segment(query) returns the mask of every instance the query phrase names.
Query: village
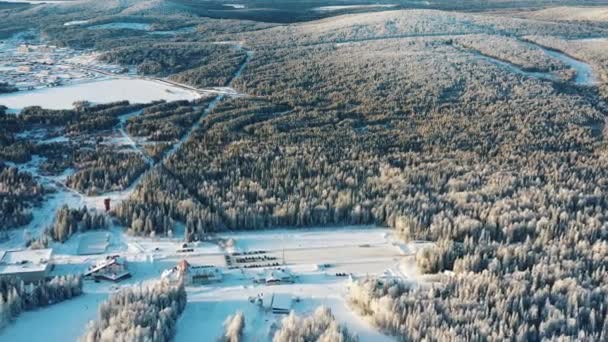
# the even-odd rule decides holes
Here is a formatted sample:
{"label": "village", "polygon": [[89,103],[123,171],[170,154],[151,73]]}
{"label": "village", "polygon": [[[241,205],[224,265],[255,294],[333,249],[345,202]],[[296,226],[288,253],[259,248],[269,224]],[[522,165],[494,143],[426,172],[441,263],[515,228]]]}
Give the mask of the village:
{"label": "village", "polygon": [[5,83],[11,85],[19,91],[31,90],[72,84],[106,78],[108,74],[120,74],[129,71],[123,67],[101,63],[96,58],[95,54],[88,54],[68,48],[45,44],[31,39],[30,33],[26,32],[4,40],[0,41],[0,83]]}

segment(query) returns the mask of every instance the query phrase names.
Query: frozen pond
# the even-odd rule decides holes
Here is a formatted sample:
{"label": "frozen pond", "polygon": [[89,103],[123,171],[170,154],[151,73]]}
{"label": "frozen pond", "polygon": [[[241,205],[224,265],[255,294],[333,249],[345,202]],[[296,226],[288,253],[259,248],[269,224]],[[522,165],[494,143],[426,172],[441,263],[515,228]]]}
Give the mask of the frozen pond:
{"label": "frozen pond", "polygon": [[172,101],[179,100],[192,100],[199,97],[196,92],[168,85],[153,81],[136,79],[110,79],[100,81],[50,88],[46,88],[0,95],[0,105],[5,105],[12,112],[18,112],[25,107],[32,106],[39,106],[50,109],[71,109],[74,102],[86,100],[92,103],[106,103],[124,100],[128,100],[132,103],[147,103],[160,100]]}

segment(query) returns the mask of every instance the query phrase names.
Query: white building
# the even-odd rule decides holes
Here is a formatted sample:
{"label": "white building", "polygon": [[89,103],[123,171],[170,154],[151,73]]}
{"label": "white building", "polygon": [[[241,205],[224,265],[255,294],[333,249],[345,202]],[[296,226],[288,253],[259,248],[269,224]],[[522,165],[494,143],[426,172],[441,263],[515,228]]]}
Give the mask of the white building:
{"label": "white building", "polygon": [[36,282],[45,280],[52,266],[51,265],[52,249],[40,249],[36,250],[26,250],[0,251],[0,276],[14,276],[19,278],[26,283]]}
{"label": "white building", "polygon": [[185,281],[183,282],[188,285],[205,284],[213,282],[218,282],[222,280],[223,276],[221,270],[216,267],[207,265],[199,266],[192,266],[185,260],[181,260],[176,267],[166,270],[162,273],[162,278],[169,280],[171,282]]}
{"label": "white building", "polygon": [[97,280],[98,279],[108,280],[116,282],[127,278],[131,277],[131,275],[127,268],[127,263],[125,259],[116,255],[114,256],[109,256],[104,259],[97,262],[96,265],[90,267],[84,275],[86,277],[91,277]]}
{"label": "white building", "polygon": [[269,269],[262,273],[258,273],[254,279],[255,284],[256,283],[269,285],[290,284],[295,282],[295,276],[292,272],[285,268],[279,268],[275,269]]}
{"label": "white building", "polygon": [[282,293],[272,293],[270,294],[265,294],[262,298],[262,305],[264,309],[269,310],[275,314],[288,314],[291,310],[292,303],[292,299],[291,295]]}

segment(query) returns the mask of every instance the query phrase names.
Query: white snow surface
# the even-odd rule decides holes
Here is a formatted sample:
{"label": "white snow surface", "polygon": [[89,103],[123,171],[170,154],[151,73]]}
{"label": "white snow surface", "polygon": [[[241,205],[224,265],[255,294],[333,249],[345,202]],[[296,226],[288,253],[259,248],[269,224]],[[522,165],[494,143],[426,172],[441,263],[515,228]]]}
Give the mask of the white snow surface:
{"label": "white snow surface", "polygon": [[64,23],[64,26],[74,26],[87,24],[90,21],[86,20],[73,20],[75,21],[71,21]]}
{"label": "white snow surface", "polygon": [[243,4],[224,4],[224,6],[229,7],[236,9],[243,9],[247,7]]}
{"label": "white snow surface", "polygon": [[200,97],[197,92],[188,90],[165,83],[157,82],[150,80],[113,78],[104,80],[52,88],[47,88],[0,95],[0,104],[6,106],[13,112],[17,112],[28,106],[39,106],[50,109],[71,109],[74,102],[84,100],[98,104],[126,100],[132,103],[147,103],[159,100],[173,101],[178,100],[192,100]]}
{"label": "white snow surface", "polygon": [[[375,227],[320,228],[301,230],[284,229],[241,233],[220,234],[219,239],[233,238],[242,250],[267,249],[267,255],[277,256],[296,276],[296,283],[271,286],[253,283],[253,277],[265,269],[227,269],[224,261],[225,250],[211,241],[188,244],[195,251],[186,253],[180,252],[183,242],[180,238],[148,238],[127,236],[120,227],[115,226],[102,234],[108,237],[108,246],[104,254],[96,255],[76,255],[80,242],[85,238],[101,234],[93,232],[75,235],[63,244],[53,242],[55,268],[51,274],[58,275],[83,272],[105,256],[118,254],[126,259],[133,277],[119,283],[85,281],[83,296],[41,309],[24,313],[0,332],[0,340],[38,342],[61,341],[75,341],[83,333],[87,323],[96,317],[98,305],[112,293],[121,288],[159,279],[162,272],[174,266],[183,258],[193,265],[212,265],[224,271],[223,281],[204,285],[187,287],[188,303],[178,322],[175,341],[214,341],[222,332],[222,324],[226,317],[240,310],[246,315],[245,341],[270,341],[274,330],[285,316],[266,311],[249,300],[260,295],[285,294],[299,300],[292,303],[292,309],[301,315],[313,312],[316,307],[323,305],[330,308],[338,321],[360,337],[360,341],[393,341],[393,338],[382,334],[367,321],[352,311],[346,300],[350,278],[337,276],[337,272],[349,273],[355,278],[371,275],[408,277],[407,273],[416,273],[402,269],[413,267],[403,263],[404,257],[398,241],[391,230]],[[319,263],[329,263],[328,267],[319,267]],[[284,244],[276,243],[280,239]]]}
{"label": "white snow surface", "polygon": [[286,229],[239,232],[220,235],[226,239],[233,239],[237,250],[268,250],[287,249],[333,247],[356,246],[363,244],[375,245],[386,243],[387,238],[392,231],[388,229],[376,228],[369,226],[363,227],[341,227]]}

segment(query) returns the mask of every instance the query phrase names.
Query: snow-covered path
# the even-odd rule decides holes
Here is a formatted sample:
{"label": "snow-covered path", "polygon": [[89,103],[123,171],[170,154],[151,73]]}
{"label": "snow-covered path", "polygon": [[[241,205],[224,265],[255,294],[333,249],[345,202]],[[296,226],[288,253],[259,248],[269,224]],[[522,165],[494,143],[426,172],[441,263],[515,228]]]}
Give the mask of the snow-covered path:
{"label": "snow-covered path", "polygon": [[142,157],[150,167],[154,164],[153,160],[142,147],[141,145],[134,141],[134,140],[126,131],[126,122],[132,117],[137,116],[142,114],[143,110],[140,110],[135,112],[124,115],[119,118],[118,130],[125,142],[128,146]]}

